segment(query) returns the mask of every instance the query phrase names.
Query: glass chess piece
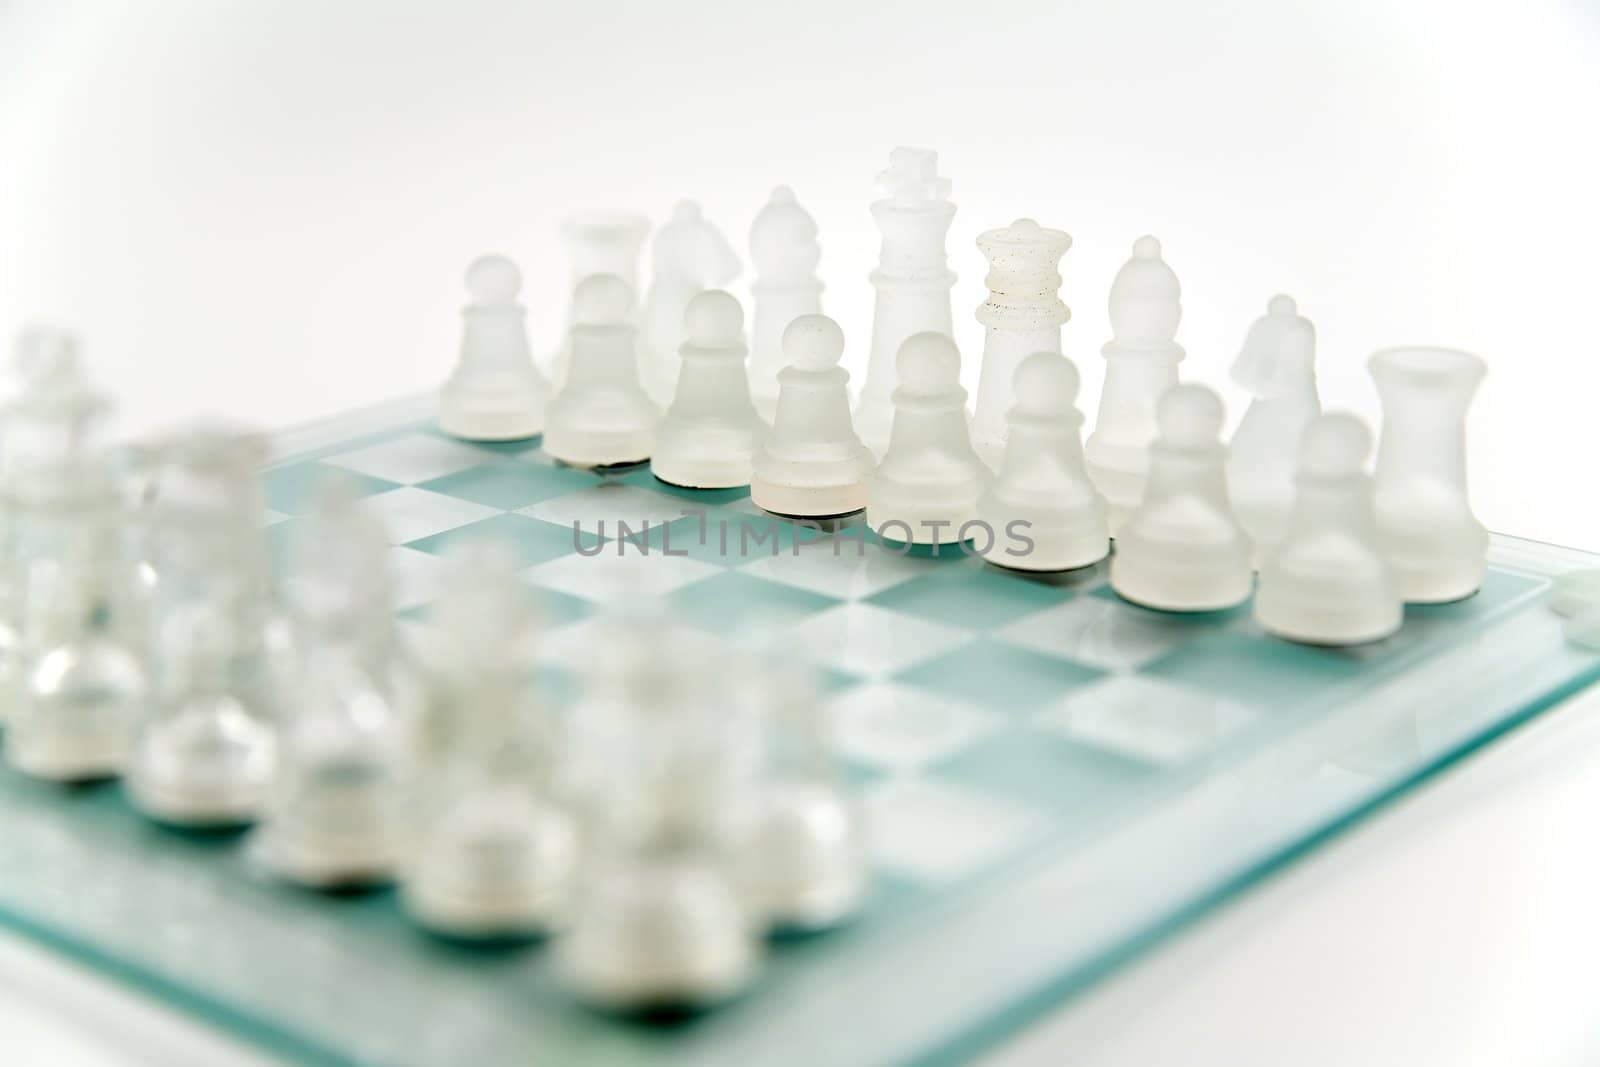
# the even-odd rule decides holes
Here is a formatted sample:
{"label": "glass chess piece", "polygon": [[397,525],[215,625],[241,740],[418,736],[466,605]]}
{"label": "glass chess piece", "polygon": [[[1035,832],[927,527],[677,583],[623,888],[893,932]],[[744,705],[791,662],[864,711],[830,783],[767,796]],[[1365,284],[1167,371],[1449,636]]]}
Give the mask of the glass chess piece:
{"label": "glass chess piece", "polygon": [[1447,348],[1415,347],[1382,350],[1368,364],[1379,393],[1382,419],[1375,470],[1377,520],[1386,553],[1398,573],[1406,602],[1437,603],[1461,599],[1475,593],[1482,585],[1487,569],[1488,532],[1472,513],[1467,491],[1465,426],[1468,408],[1487,368],[1476,355]]}
{"label": "glass chess piece", "polygon": [[157,580],[150,609],[152,711],[140,734],[126,777],[131,800],[147,815],[179,826],[245,825],[257,816],[271,787],[282,699],[271,637],[274,620],[259,473],[268,453],[263,437],[223,426],[202,426],[157,443],[151,448],[152,480],[150,563]]}
{"label": "glass chess piece", "polygon": [[597,775],[588,785],[587,851],[567,927],[556,942],[558,970],[565,985],[581,1000],[609,1010],[627,1012],[706,1007],[735,995],[752,980],[762,956],[758,917],[752,911],[733,853],[748,753],[747,720],[726,714],[730,704],[715,691],[726,650],[710,649],[675,632],[616,626],[608,644],[620,654],[609,673],[598,679],[584,709],[589,743],[601,750],[587,764]]}
{"label": "glass chess piece", "polygon": [[120,499],[107,457],[93,439],[110,408],[104,397],[83,382],[72,341],[58,335],[32,353],[27,385],[5,410],[4,466],[0,481],[9,512],[5,561],[16,629],[15,677],[4,753],[10,763],[29,776],[77,782],[117,775],[122,770],[147,703],[147,679],[135,609],[134,578]]}
{"label": "glass chess piece", "polygon": [[578,857],[578,827],[572,814],[555,799],[554,776],[560,752],[555,719],[538,699],[532,685],[533,649],[538,627],[530,589],[519,581],[516,555],[503,543],[478,543],[456,559],[430,617],[434,645],[427,685],[430,695],[424,737],[426,811],[417,849],[409,859],[402,887],[406,909],[421,924],[441,934],[471,939],[524,937],[552,931],[564,919]]}
{"label": "glass chess piece", "polygon": [[253,848],[265,864],[289,880],[317,888],[359,887],[390,882],[399,872],[410,840],[412,791],[420,697],[414,676],[396,648],[384,531],[347,486],[334,479],[321,487],[311,512],[299,519],[287,591],[300,668],[280,727],[277,770]]}

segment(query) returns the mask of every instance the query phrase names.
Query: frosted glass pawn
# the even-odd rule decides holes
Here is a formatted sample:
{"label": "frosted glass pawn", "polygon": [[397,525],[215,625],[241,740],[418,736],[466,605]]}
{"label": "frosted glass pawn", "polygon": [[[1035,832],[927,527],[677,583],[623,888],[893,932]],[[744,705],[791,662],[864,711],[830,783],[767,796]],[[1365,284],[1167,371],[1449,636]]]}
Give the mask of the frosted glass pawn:
{"label": "frosted glass pawn", "polygon": [[867,504],[867,480],[876,464],[853,430],[847,390],[848,374],[839,364],[844,348],[844,336],[837,323],[822,314],[810,314],[794,319],[783,334],[783,350],[790,363],[777,375],[780,387],[773,426],[754,459],[751,498],[757,506],[779,515],[810,518],[837,517],[862,510]]}
{"label": "frosted glass pawn", "polygon": [[652,473],[664,482],[683,487],[709,489],[742,486],[751,482],[754,455],[767,431],[750,398],[746,367],[747,350],[742,337],[743,313],[737,299],[722,290],[709,290],[694,297],[685,313],[687,338],[682,347],[682,368],[673,400],[659,424],[651,462]]}
{"label": "frosted glass pawn", "polygon": [[876,178],[882,197],[871,205],[871,212],[882,237],[879,263],[869,279],[875,290],[871,343],[867,371],[855,413],[855,426],[865,445],[880,459],[887,448],[894,417],[892,395],[898,383],[896,360],[905,340],[922,331],[952,335],[951,291],[957,276],[948,268],[945,241],[957,207],[950,200],[950,181],[938,175],[937,152],[902,146],[891,151],[889,167]]}
{"label": "frosted glass pawn", "polygon": [[816,275],[821,256],[815,221],[797,202],[794,192],[786,185],[773,189],[768,204],[758,213],[750,232],[751,256],[756,275],[751,291],[753,304],[749,374],[753,401],[764,420],[772,420],[778,401],[780,372],[790,363],[783,346],[784,331],[797,317],[821,313],[822,280]]}
{"label": "frosted glass pawn", "polygon": [[1043,227],[1033,220],[1024,217],[1003,228],[986,231],[976,241],[991,266],[985,281],[990,291],[975,317],[987,328],[972,424],[973,445],[991,468],[998,468],[1004,451],[1008,416],[1017,397],[1012,388],[1019,364],[1035,352],[1061,352],[1060,327],[1070,319],[1070,311],[1057,294],[1062,281],[1057,265],[1073,241],[1068,233]]}
{"label": "frosted glass pawn", "polygon": [[550,387],[534,365],[525,325],[525,309],[518,301],[522,280],[520,272],[508,258],[490,255],[475,260],[465,272],[470,303],[463,309],[463,332],[458,364],[442,388],[438,421],[444,432],[468,440],[498,441],[528,438],[543,431]]}
{"label": "frosted glass pawn", "polygon": [[1359,419],[1342,413],[1319,416],[1306,431],[1300,449],[1292,518],[1283,537],[1262,563],[1254,606],[1255,620],[1268,632],[1295,642],[1322,645],[1350,645],[1379,640],[1399,630],[1404,615],[1398,580],[1383,555],[1374,512],[1372,482],[1364,468],[1371,446],[1371,434]]}
{"label": "frosted glass pawn", "polygon": [[1217,393],[1200,385],[1181,385],[1170,388],[1160,399],[1156,414],[1158,435],[1150,450],[1150,465],[1144,498],[1118,532],[1111,570],[1111,585],[1124,599],[1155,609],[1181,612],[1219,610],[1236,606],[1249,597],[1252,585],[1252,545],[1231,511],[1224,478],[1226,450],[1220,439],[1225,414]]}
{"label": "frosted glass pawn", "polygon": [[1134,243],[1132,258],[1120,269],[1110,290],[1109,309],[1114,338],[1101,349],[1107,363],[1095,426],[1086,443],[1086,456],[1091,477],[1110,505],[1113,535],[1123,520],[1141,501],[1150,460],[1150,445],[1157,432],[1156,411],[1159,400],[1178,380],[1178,366],[1185,352],[1174,340],[1181,317],[1180,288],[1176,275],[1162,259],[1160,241],[1148,234]]}
{"label": "frosted glass pawn", "polygon": [[[616,276],[628,286],[631,300],[638,291],[638,266],[643,243],[650,229],[650,221],[642,216],[620,211],[585,211],[568,216],[561,224],[561,235],[566,251],[569,270],[567,336],[551,363],[551,386],[558,391],[565,382],[570,360],[570,331],[576,320],[574,307],[579,286],[589,277],[604,274]],[[628,319],[631,326],[637,315],[637,306],[630,308]]]}
{"label": "frosted glass pawn", "polygon": [[[1049,572],[1091,566],[1111,552],[1106,503],[1088,478],[1080,437],[1083,418],[1075,406],[1079,385],[1078,371],[1066,358],[1052,351],[1031,354],[1016,369],[1014,385],[1015,401],[1008,416],[1009,432],[999,473],[980,503],[977,515],[990,531],[984,557],[992,563],[1019,570]],[[1028,540],[1022,541],[1013,536],[1013,530]]]}
{"label": "frosted glass pawn", "polygon": [[528,586],[518,579],[519,559],[508,544],[492,541],[475,543],[455,558],[430,615],[434,641],[430,682],[428,807],[419,844],[409,861],[403,891],[406,908],[422,925],[452,936],[469,938],[522,937],[552,930],[564,919],[578,858],[578,830],[572,815],[553,799],[553,777],[559,755],[554,721],[532,692],[531,679],[538,622]]}
{"label": "frosted glass pawn", "polygon": [[701,291],[724,286],[739,273],[739,261],[731,245],[719,230],[704,218],[699,204],[683,200],[675,205],[671,219],[657,230],[651,245],[652,278],[644,302],[641,324],[640,351],[642,383],[654,402],[664,407],[673,401],[681,362],[680,351],[685,339],[685,314],[690,301]]}
{"label": "frosted glass pawn", "polygon": [[1298,314],[1294,299],[1280,294],[1269,301],[1267,314],[1255,321],[1231,370],[1234,382],[1254,397],[1231,439],[1227,472],[1230,497],[1237,517],[1253,540],[1258,567],[1287,529],[1294,504],[1297,463],[1302,437],[1321,411],[1315,375],[1315,332],[1311,322]]}
{"label": "frosted glass pawn", "polygon": [[1446,348],[1412,347],[1380,350],[1368,364],[1379,393],[1383,416],[1375,468],[1377,518],[1386,553],[1399,575],[1405,600],[1420,603],[1446,602],[1467,597],[1481,588],[1487,569],[1488,532],[1472,513],[1467,491],[1465,434],[1467,410],[1486,370],[1483,360],[1466,352]]}
{"label": "frosted glass pawn", "polygon": [[413,778],[420,699],[415,682],[396,652],[386,537],[382,525],[362,504],[348,484],[333,479],[320,488],[310,513],[299,518],[287,586],[301,662],[298,682],[280,731],[277,771],[263,821],[255,836],[255,851],[270,868],[291,881],[324,889],[391,882],[404,860],[414,820],[407,804]]}
{"label": "frosted glass pawn", "polygon": [[571,466],[584,468],[641,463],[649,458],[661,412],[641,386],[636,355],[632,289],[618,276],[603,274],[584,279],[573,298],[573,321],[567,346],[573,358],[567,380],[552,399],[542,445],[546,453]]}
{"label": "frosted glass pawn", "polygon": [[976,519],[979,502],[992,476],[971,445],[965,409],[966,392],[959,384],[960,354],[953,340],[940,333],[921,333],[910,337],[901,347],[897,366],[899,385],[893,393],[894,421],[888,449],[869,481],[867,523],[873,531],[890,540],[918,544],[955,544],[971,534],[968,524]]}

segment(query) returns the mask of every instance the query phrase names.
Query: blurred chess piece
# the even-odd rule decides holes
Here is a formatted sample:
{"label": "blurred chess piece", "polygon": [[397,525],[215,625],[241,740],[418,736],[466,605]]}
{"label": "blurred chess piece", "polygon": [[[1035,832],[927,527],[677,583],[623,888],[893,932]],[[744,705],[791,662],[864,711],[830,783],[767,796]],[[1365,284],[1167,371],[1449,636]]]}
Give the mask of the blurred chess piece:
{"label": "blurred chess piece", "polygon": [[1160,242],[1148,234],[1135,242],[1132,255],[1114,278],[1108,304],[1114,338],[1101,348],[1107,364],[1095,425],[1085,444],[1088,467],[1096,486],[1108,501],[1113,535],[1127,516],[1141,503],[1150,462],[1150,447],[1157,434],[1157,405],[1178,380],[1178,365],[1186,353],[1174,340],[1182,314],[1178,277],[1163,260]]}
{"label": "blurred chess piece", "polygon": [[800,316],[820,314],[823,283],[816,273],[822,255],[815,221],[797,201],[793,190],[783,185],[773,190],[767,204],[758,214],[749,233],[751,256],[756,275],[751,290],[753,304],[749,372],[752,399],[764,420],[772,421],[778,401],[780,372],[790,364],[782,342],[786,328]]}
{"label": "blurred chess piece", "polygon": [[332,479],[319,488],[311,511],[299,518],[286,587],[300,658],[300,675],[280,731],[277,772],[255,846],[261,858],[284,878],[315,887],[361,886],[389,882],[402,866],[414,821],[409,806],[421,698],[407,663],[398,655],[393,626],[387,543],[383,528],[342,480]]}
{"label": "blurred chess piece", "polygon": [[260,473],[268,452],[263,437],[225,426],[200,426],[153,445],[153,497],[150,564],[158,578],[149,615],[153,701],[128,771],[129,796],[142,811],[158,820],[181,825],[227,825],[251,822],[263,807],[272,782],[276,747],[275,726],[283,713],[271,631],[277,619],[271,591]]}
{"label": "blurred chess piece", "polygon": [[5,756],[14,767],[35,777],[67,781],[98,779],[121,773],[147,708],[148,688],[138,619],[135,571],[122,505],[106,451],[97,440],[110,406],[104,397],[84,381],[71,336],[43,329],[25,338],[17,357],[24,381],[4,412],[3,469],[0,484],[9,511],[4,560],[15,629],[13,708],[7,724]]}
{"label": "blurred chess piece", "polygon": [[551,365],[550,381],[553,390],[559,391],[566,381],[570,360],[570,331],[577,322],[578,289],[585,279],[599,275],[614,275],[626,285],[629,293],[629,306],[622,320],[632,327],[637,317],[638,267],[643,243],[650,230],[649,220],[642,216],[618,211],[585,211],[568,216],[561,224],[561,235],[566,249],[569,272],[567,334]]}
{"label": "blurred chess piece", "polygon": [[947,265],[945,241],[957,207],[949,198],[952,183],[939,175],[936,151],[899,146],[891,152],[889,167],[876,178],[882,197],[870,206],[882,238],[879,264],[869,277],[875,291],[872,332],[867,371],[855,413],[855,427],[864,444],[880,459],[887,450],[894,417],[892,395],[899,384],[898,357],[906,340],[921,332],[953,334],[951,291],[957,278]]}
{"label": "blurred chess piece", "polygon": [[680,350],[686,339],[685,315],[690,302],[699,292],[724,286],[739,273],[739,260],[723,233],[703,217],[699,204],[683,200],[674,206],[672,218],[655,232],[651,248],[652,279],[645,298],[641,324],[641,381],[654,402],[663,408],[673,401],[681,362]]}
{"label": "blurred chess piece", "polygon": [[529,936],[554,930],[565,916],[578,857],[578,830],[573,816],[556,801],[554,785],[560,750],[554,720],[532,689],[533,652],[538,626],[530,589],[518,579],[519,563],[509,546],[493,541],[473,545],[455,558],[431,613],[430,706],[425,722],[426,801],[419,844],[408,863],[403,887],[406,909],[429,929],[460,938],[496,938]]}

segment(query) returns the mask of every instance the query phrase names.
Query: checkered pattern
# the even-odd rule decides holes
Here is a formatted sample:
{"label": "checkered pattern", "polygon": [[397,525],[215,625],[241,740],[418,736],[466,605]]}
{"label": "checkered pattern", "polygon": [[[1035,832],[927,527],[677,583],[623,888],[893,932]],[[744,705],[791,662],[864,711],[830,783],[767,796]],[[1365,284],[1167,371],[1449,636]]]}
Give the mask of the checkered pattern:
{"label": "checkered pattern", "polygon": [[[895,552],[858,526],[827,533],[764,516],[740,489],[698,493],[663,485],[642,468],[605,475],[559,467],[532,442],[480,446],[446,438],[428,426],[414,426],[279,467],[266,475],[274,541],[287,541],[318,477],[336,471],[351,480],[389,527],[400,609],[420,641],[445,554],[463,541],[494,536],[513,547],[545,602],[551,628],[542,658],[563,692],[596,638],[593,615],[604,606],[660,598],[687,625],[739,642],[780,631],[825,673],[838,752],[865,796],[880,866],[893,877],[930,888],[977,876],[1034,844],[1235,743],[1441,634],[1426,618],[1376,649],[1346,652],[1295,647],[1261,636],[1244,610],[1193,616],[1163,615],[1123,603],[1109,590],[1103,568],[1056,578],[1030,577],[985,565],[954,547]],[[1513,576],[1498,574],[1483,595],[1446,614],[1479,614],[1524,591]]]}

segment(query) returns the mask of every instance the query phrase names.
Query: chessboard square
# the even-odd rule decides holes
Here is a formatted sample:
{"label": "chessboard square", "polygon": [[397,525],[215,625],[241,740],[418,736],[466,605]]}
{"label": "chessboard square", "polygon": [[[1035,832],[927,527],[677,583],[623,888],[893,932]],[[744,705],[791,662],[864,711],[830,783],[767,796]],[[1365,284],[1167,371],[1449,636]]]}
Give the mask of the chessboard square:
{"label": "chessboard square", "polygon": [[1048,821],[1039,813],[981,791],[945,782],[917,779],[888,779],[865,791],[863,803],[872,855],[876,864],[889,872],[925,884],[945,884],[980,873],[1042,839],[1048,831]]}
{"label": "chessboard square", "polygon": [[549,588],[535,588],[535,600],[541,622],[547,632],[574,625],[590,617],[594,610],[593,605],[578,597]]}
{"label": "chessboard square", "polygon": [[437,556],[405,546],[393,546],[388,549],[387,557],[392,584],[394,609],[398,612],[417,608],[430,602],[435,598],[441,577],[446,568],[445,562]]}
{"label": "chessboard square", "polygon": [[1336,649],[1297,645],[1266,636],[1224,630],[1195,640],[1141,668],[1140,673],[1201,691],[1222,695],[1244,703],[1283,711],[1305,703],[1350,682],[1368,668],[1361,658]]}
{"label": "chessboard square", "polygon": [[966,567],[930,568],[922,575],[869,597],[869,603],[921,617],[980,630],[994,629],[1059,604],[1065,594],[1058,588],[975,563]]}
{"label": "chessboard square", "polygon": [[897,681],[1005,711],[1022,712],[1043,705],[1095,680],[1103,672],[1082,665],[997,642],[982,639],[898,673]]}
{"label": "chessboard square", "polygon": [[413,485],[454,473],[485,462],[490,453],[463,442],[425,433],[407,433],[357,449],[328,456],[323,460],[328,464],[361,474],[403,484]]}
{"label": "chessboard square", "polygon": [[1067,812],[1076,817],[1115,800],[1138,788],[1158,771],[1153,765],[1105,751],[1074,744],[1064,738],[1024,728],[999,731],[932,768],[930,780],[963,784],[995,797],[1015,800],[1035,809]]}
{"label": "chessboard square", "polygon": [[757,639],[768,638],[838,604],[838,600],[731,571],[688,585],[670,596],[669,603],[676,617],[697,628],[721,635],[748,634]]}
{"label": "chessboard square", "polygon": [[268,508],[263,511],[261,524],[264,527],[272,526],[287,520],[291,517],[284,513]]}
{"label": "chessboard square", "polygon": [[1224,696],[1193,690],[1161,679],[1134,675],[1115,675],[1104,678],[1043,711],[1034,719],[1035,726],[1060,733],[1080,743],[1159,765],[1178,765],[1211,753],[1243,727],[1260,718],[1257,712]]}
{"label": "chessboard square", "polygon": [[790,632],[797,652],[824,667],[868,678],[883,677],[946,653],[974,640],[969,632],[866,604],[842,603],[802,622]]}
{"label": "chessboard square", "polygon": [[674,485],[661,480],[654,475],[647,464],[617,475],[616,481],[689,501],[691,505],[711,506],[726,505],[749,498],[750,490],[749,485],[719,489],[698,489]]}
{"label": "chessboard square", "polygon": [[538,588],[547,588],[578,597],[590,603],[616,605],[636,604],[665,596],[690,584],[724,572],[721,568],[696,560],[656,553],[643,554],[627,545],[619,555],[617,542],[609,542],[593,556],[572,553],[528,569],[525,577]]}
{"label": "chessboard square", "polygon": [[496,509],[413,487],[401,487],[366,498],[366,503],[374,515],[382,521],[391,544],[407,544],[500,514]]}
{"label": "chessboard square", "polygon": [[311,507],[319,487],[331,479],[337,479],[350,488],[356,495],[366,497],[399,488],[397,484],[388,480],[360,475],[329,466],[319,461],[305,461],[272,468],[262,474],[262,483],[267,505],[271,510],[291,516],[303,514]]}
{"label": "chessboard square", "polygon": [[831,699],[827,705],[828,721],[836,751],[853,762],[904,773],[950,756],[995,730],[1000,721],[994,714],[911,687],[879,683],[854,687]]}
{"label": "chessboard square", "polygon": [[1205,623],[1174,615],[1165,616],[1097,596],[1076,597],[1047,610],[1020,619],[995,634],[995,639],[1050,655],[1109,670],[1128,670],[1158,658],[1187,642],[1212,631]]}
{"label": "chessboard square", "polygon": [[545,500],[596,486],[601,480],[592,474],[567,468],[545,467],[503,459],[496,459],[420,484],[421,488],[504,510],[515,510]]}
{"label": "chessboard square", "polygon": [[607,539],[633,534],[642,535],[647,526],[676,522],[694,510],[694,504],[671,496],[608,479],[588,488],[544,500],[518,510],[520,514],[570,528],[576,523],[582,529]]}
{"label": "chessboard square", "polygon": [[902,556],[862,537],[859,526],[828,534],[809,542],[771,556],[752,560],[744,566],[747,572],[775,581],[846,600],[861,600],[927,573],[929,568],[923,561]]}
{"label": "chessboard square", "polygon": [[444,556],[456,551],[463,545],[486,540],[499,541],[513,553],[522,569],[571,553],[598,548],[602,542],[592,534],[548,523],[519,514],[500,513],[488,518],[408,543],[409,547],[438,556]]}

